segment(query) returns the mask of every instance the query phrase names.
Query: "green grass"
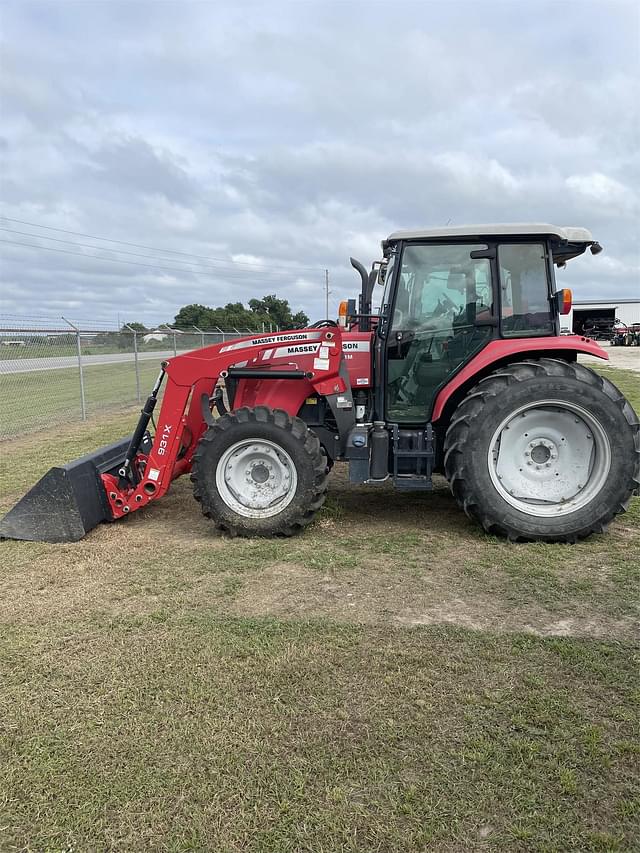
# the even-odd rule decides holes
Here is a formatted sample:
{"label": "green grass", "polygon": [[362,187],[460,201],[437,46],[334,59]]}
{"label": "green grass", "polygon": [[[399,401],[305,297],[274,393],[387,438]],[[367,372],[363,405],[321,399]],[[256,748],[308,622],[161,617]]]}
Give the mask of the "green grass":
{"label": "green grass", "polygon": [[[458,510],[443,482],[430,494],[395,493],[389,489],[351,488],[339,464],[333,471],[327,509],[302,538],[268,541],[228,540],[218,535],[193,501],[188,477],[176,481],[167,497],[117,524],[101,526],[80,542],[67,545],[0,542],[0,851],[288,851],[399,851],[632,851],[640,836],[639,729],[640,499],[612,525],[610,533],[572,546],[513,545],[485,535]],[[127,433],[136,419],[134,408],[3,443],[0,458],[0,507],[6,509],[47,469]],[[636,375],[605,369],[640,410]]]}
{"label": "green grass", "polygon": [[[81,413],[79,375],[77,367],[22,373],[5,374],[0,377],[0,398],[2,402],[0,413],[0,437],[5,438],[40,429],[51,424],[57,424],[80,419]],[[136,400],[136,380],[134,362],[127,363],[84,366],[85,401],[88,416],[103,410],[129,405]],[[139,361],[141,398],[145,399],[159,372],[159,362],[153,359]]]}
{"label": "green grass", "polygon": [[640,413],[640,374],[627,370],[605,366],[591,364],[585,365],[597,370],[597,372],[604,376],[620,388],[637,413]]}
{"label": "green grass", "polygon": [[[75,336],[63,336],[59,343],[43,337],[40,341],[26,343],[24,347],[0,345],[0,361],[19,360],[34,358],[50,358],[77,357],[77,346]],[[129,337],[123,342],[123,346],[119,346],[117,342],[105,344],[89,344],[83,339],[81,344],[83,356],[128,353],[133,357],[133,339]],[[138,349],[140,353],[158,351],[173,351],[173,338],[170,336],[163,341],[151,341],[145,344],[139,336],[138,341]],[[201,340],[200,335],[189,335],[184,338],[179,337],[177,341],[178,351],[201,346]]]}
{"label": "green grass", "polygon": [[[77,357],[77,345],[74,336],[63,336],[67,341],[58,343],[45,338],[37,342],[30,342],[22,346],[0,346],[0,360],[11,360],[37,358],[48,358]],[[111,354],[126,351],[121,349],[115,344],[111,346],[92,346],[82,343],[82,355]],[[132,341],[126,349],[131,352],[133,347]]]}
{"label": "green grass", "polygon": [[631,715],[638,663],[624,646],[563,639],[544,641],[522,635],[495,637],[456,629],[388,630],[314,622],[284,623],[266,619],[222,619],[203,614],[179,617],[163,611],[141,617],[14,628],[3,641],[3,746],[0,756],[4,779],[3,850],[340,851],[491,850],[631,850],[637,825],[637,747]]}

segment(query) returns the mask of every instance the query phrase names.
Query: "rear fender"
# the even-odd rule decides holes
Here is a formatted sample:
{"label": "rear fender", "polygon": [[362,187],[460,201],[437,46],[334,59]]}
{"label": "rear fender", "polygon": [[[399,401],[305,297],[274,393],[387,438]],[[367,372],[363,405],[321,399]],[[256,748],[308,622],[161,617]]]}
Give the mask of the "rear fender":
{"label": "rear fender", "polygon": [[461,369],[438,393],[435,400],[431,420],[434,424],[445,414],[451,402],[457,401],[462,392],[500,364],[521,359],[542,357],[546,356],[574,360],[578,353],[588,354],[607,361],[609,357],[605,350],[593,340],[576,335],[541,338],[521,338],[510,340],[505,339],[492,341],[488,344]]}

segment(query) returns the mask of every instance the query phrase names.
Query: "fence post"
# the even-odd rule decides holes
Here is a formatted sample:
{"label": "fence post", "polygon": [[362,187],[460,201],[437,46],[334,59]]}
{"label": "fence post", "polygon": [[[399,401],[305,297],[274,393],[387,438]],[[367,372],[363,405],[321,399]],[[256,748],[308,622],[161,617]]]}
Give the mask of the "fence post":
{"label": "fence post", "polygon": [[83,421],[87,419],[86,414],[86,406],[82,357],[80,333],[79,328],[63,317],[61,318],[75,331],[76,335],[77,354],[79,373],[80,392],[81,412],[81,416]]}
{"label": "fence post", "polygon": [[176,335],[176,330],[171,327],[168,324],[164,323],[158,327],[159,330],[163,328],[172,333],[173,341],[173,345],[174,357],[177,356]]}
{"label": "fence post", "polygon": [[133,334],[134,358],[136,381],[136,391],[138,404],[141,402],[140,379],[138,357],[137,332],[129,325],[125,323],[124,326],[129,329],[130,329]]}
{"label": "fence post", "polygon": [[204,332],[196,326],[194,324],[193,327],[200,335],[201,337],[201,345],[203,349],[205,347]]}
{"label": "fence post", "polygon": [[222,335],[222,343],[224,343],[226,339],[225,338],[225,332],[221,329],[219,327],[215,327],[217,328],[219,333]]}

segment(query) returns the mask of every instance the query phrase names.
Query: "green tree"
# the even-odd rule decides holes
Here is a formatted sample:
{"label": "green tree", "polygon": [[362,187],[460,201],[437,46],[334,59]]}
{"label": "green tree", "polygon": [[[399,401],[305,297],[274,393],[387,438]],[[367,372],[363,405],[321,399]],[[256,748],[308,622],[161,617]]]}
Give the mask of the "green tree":
{"label": "green tree", "polygon": [[194,326],[199,328],[206,329],[217,325],[214,321],[215,310],[206,306],[198,304],[189,304],[180,309],[174,320],[174,325],[179,328],[190,328]]}
{"label": "green tree", "polygon": [[122,332],[127,332],[133,330],[137,332],[147,332],[147,327],[143,324],[137,321],[133,321],[128,323],[124,323],[121,329]]}
{"label": "green tree", "polygon": [[264,296],[262,299],[253,299],[248,302],[252,312],[258,315],[266,315],[271,323],[277,325],[280,329],[284,329],[308,324],[309,320],[306,314],[300,310],[294,317],[292,315],[288,300],[284,299],[280,299],[274,294]]}
{"label": "green tree", "polygon": [[265,328],[276,327],[282,329],[305,327],[310,320],[302,310],[293,315],[287,300],[278,298],[274,293],[259,299],[250,299],[248,309],[242,302],[228,303],[224,306],[213,308],[199,304],[190,304],[182,307],[175,317],[174,323],[177,328],[184,329],[196,327],[204,330],[214,328],[228,329],[233,328],[261,331],[264,323]]}

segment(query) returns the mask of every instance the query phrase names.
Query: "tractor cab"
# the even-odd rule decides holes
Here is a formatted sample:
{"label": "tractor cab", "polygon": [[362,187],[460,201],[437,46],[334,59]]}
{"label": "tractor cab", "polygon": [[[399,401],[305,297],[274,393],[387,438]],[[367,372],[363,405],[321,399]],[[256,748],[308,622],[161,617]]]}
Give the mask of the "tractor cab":
{"label": "tractor cab", "polygon": [[556,292],[554,265],[561,266],[590,247],[594,254],[601,250],[588,230],[581,228],[561,228],[544,224],[519,225],[479,225],[396,232],[382,243],[384,292],[380,310],[381,318],[377,331],[380,341],[383,395],[379,398],[380,415],[399,424],[421,424],[430,420],[437,392],[467,363],[491,341],[521,338],[534,339],[560,335],[560,315],[570,311],[570,291]]}

